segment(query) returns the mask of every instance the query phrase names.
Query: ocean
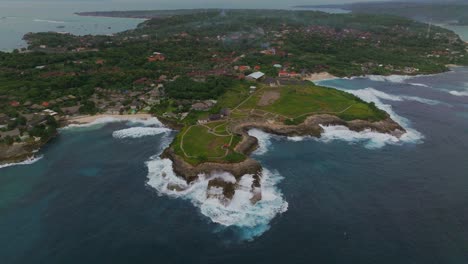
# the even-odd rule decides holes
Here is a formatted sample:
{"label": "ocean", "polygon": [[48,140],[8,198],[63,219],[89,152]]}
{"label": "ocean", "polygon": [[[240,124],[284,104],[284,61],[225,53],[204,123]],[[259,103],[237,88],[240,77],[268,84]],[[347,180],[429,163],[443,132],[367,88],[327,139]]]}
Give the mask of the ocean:
{"label": "ocean", "polygon": [[468,263],[468,173],[468,68],[455,68],[449,73],[415,77],[398,76],[382,77],[377,76],[321,81],[322,85],[348,91],[385,109],[408,131],[402,139],[370,132],[354,133],[342,127],[326,127],[322,139],[276,137],[256,130],[250,132],[260,139],[260,148],[253,156],[264,165],[264,201],[254,206],[245,201],[249,199],[240,191],[236,193],[235,202],[227,209],[206,198],[206,181],[200,180],[184,193],[175,194],[166,189],[166,183],[175,181],[169,161],[159,159],[158,155],[171,141],[177,132],[163,127],[156,119],[144,122],[112,122],[106,119],[91,125],[64,129],[57,138],[37,153],[37,159],[21,164],[0,168],[0,258],[2,263],[285,263]]}
{"label": "ocean", "polygon": [[81,17],[73,14],[76,12],[85,11],[108,10],[113,7],[104,3],[94,4],[89,1],[6,1],[0,1],[0,51],[9,52],[14,49],[18,49],[26,47],[26,43],[22,39],[25,34],[31,32],[66,32],[78,35],[84,35],[111,34],[135,28],[140,23],[145,20],[139,19],[115,18],[89,17]]}
{"label": "ocean", "polygon": [[[117,0],[99,1],[76,0],[72,1],[34,1],[0,0],[0,51],[7,52],[26,47],[26,43],[22,39],[24,35],[30,32],[66,32],[77,35],[88,35],[111,34],[132,29],[145,20],[140,19],[93,17],[81,17],[73,14],[76,12],[95,11],[130,10],[180,9],[198,8],[202,5],[198,2],[187,0],[168,1],[164,0],[156,1],[121,1]],[[267,0],[255,1],[242,0],[228,3],[220,3],[214,0],[203,1],[203,8],[261,8],[284,9],[294,9],[293,5],[298,3],[277,2],[273,3]],[[464,40],[468,41],[468,27],[446,26],[458,33]],[[317,10],[332,13],[345,13],[349,11],[338,9],[322,8]],[[320,4],[319,0],[310,3]]]}

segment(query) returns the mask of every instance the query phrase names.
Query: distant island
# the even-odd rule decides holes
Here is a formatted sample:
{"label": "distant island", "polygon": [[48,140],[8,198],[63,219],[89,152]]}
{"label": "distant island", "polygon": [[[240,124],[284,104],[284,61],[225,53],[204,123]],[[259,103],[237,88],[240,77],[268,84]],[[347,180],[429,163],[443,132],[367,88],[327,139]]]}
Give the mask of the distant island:
{"label": "distant island", "polygon": [[296,6],[299,8],[335,8],[347,10],[353,13],[362,14],[395,15],[408,18],[419,21],[444,24],[459,25],[468,25],[468,2],[464,1],[414,1],[408,2],[398,1],[386,2],[366,2],[346,4],[328,5],[306,5]]}
{"label": "distant island", "polygon": [[[244,174],[256,175],[252,191],[258,190],[262,169],[258,162],[249,157],[257,147],[257,139],[248,135],[249,130],[255,128],[271,133],[286,136],[320,136],[325,125],[341,125],[355,131],[371,130],[400,137],[406,131],[383,111],[351,94],[315,85],[312,81],[341,77],[361,76],[370,74],[385,75],[397,74],[404,75],[430,74],[447,71],[449,64],[468,65],[467,45],[453,32],[436,26],[428,33],[428,25],[404,18],[364,14],[330,14],[312,11],[252,10],[210,10],[101,12],[83,13],[79,15],[94,15],[149,18],[135,29],[113,35],[99,36],[76,36],[65,33],[44,32],[27,34],[24,38],[28,43],[28,48],[0,55],[0,163],[19,161],[31,156],[38,149],[56,136],[58,128],[94,115],[131,117],[140,114],[155,116],[168,126],[181,131],[161,157],[171,159],[176,173],[188,182],[194,181],[200,173],[208,174],[214,171],[228,171],[239,179]],[[225,202],[232,197],[236,184],[217,179],[209,182],[210,186],[222,188]],[[261,200],[261,193],[256,193],[252,202]],[[169,186],[177,192],[181,186]]]}

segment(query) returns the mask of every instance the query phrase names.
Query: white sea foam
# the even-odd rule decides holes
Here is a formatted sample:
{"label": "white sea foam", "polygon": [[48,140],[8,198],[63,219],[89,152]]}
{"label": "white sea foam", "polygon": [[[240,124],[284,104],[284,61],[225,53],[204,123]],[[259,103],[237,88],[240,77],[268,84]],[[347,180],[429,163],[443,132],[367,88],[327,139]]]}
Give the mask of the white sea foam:
{"label": "white sea foam", "polygon": [[0,169],[13,166],[24,165],[30,165],[35,163],[43,158],[43,156],[41,155],[36,157],[34,156],[22,162],[14,163],[12,163],[0,165]]}
{"label": "white sea foam", "polygon": [[416,76],[398,75],[383,76],[379,75],[368,75],[364,77],[367,78],[373,81],[384,82],[399,83],[403,83],[407,80],[414,78]]}
{"label": "white sea foam", "polygon": [[252,129],[248,131],[249,135],[254,137],[258,139],[258,143],[259,145],[258,149],[253,153],[256,155],[262,155],[266,153],[270,150],[271,145],[271,138],[274,136],[271,134],[269,134],[258,129]]}
{"label": "white sea foam", "polygon": [[[356,96],[367,102],[374,102],[377,107],[387,112],[393,120],[400,124],[406,131],[400,138],[389,134],[380,133],[369,130],[358,132],[352,131],[343,126],[321,126],[324,130],[321,137],[317,140],[324,142],[330,142],[333,140],[340,140],[355,143],[362,142],[366,148],[373,149],[380,148],[386,145],[391,145],[407,143],[419,144],[423,142],[424,136],[419,132],[411,127],[409,120],[397,114],[393,110],[391,105],[383,103],[382,100],[391,101],[414,101],[431,105],[441,104],[441,102],[434,100],[411,96],[389,94],[372,88],[368,88],[357,90],[348,90],[337,88],[355,95]],[[306,139],[310,139],[310,137],[290,137],[289,140],[296,141],[301,141]]]}
{"label": "white sea foam", "polygon": [[120,118],[112,117],[104,117],[94,120],[93,122],[81,124],[71,124],[63,128],[64,129],[79,128],[95,128],[99,129],[100,128],[106,124],[110,123],[123,122],[127,122],[131,125],[140,124],[144,126],[148,126],[163,127],[163,124],[155,117],[154,117],[147,119],[137,119],[130,117],[118,117]]}
{"label": "white sea foam", "polygon": [[[346,127],[342,126],[322,126],[324,131],[319,139],[307,136],[286,137],[290,141],[298,142],[305,140],[317,140],[328,143],[334,140],[346,141],[352,143],[362,143],[367,149],[374,149],[383,147],[386,145],[392,145],[408,143],[418,144],[423,142],[424,136],[419,132],[410,126],[410,121],[394,112],[391,105],[383,103],[382,100],[398,102],[407,101],[412,101],[430,105],[444,104],[441,101],[434,100],[412,96],[402,95],[395,95],[386,93],[372,88],[368,88],[357,90],[348,90],[337,88],[353,94],[367,102],[373,102],[381,109],[387,112],[393,120],[400,124],[406,131],[400,138],[390,134],[380,133],[369,130],[358,132],[350,130]],[[275,136],[256,129],[249,130],[249,135],[256,137],[259,141],[259,149],[254,153],[260,155],[265,154],[271,147],[271,138]]]}
{"label": "white sea foam", "polygon": [[456,90],[449,91],[449,93],[455,96],[462,97],[468,96],[468,89],[464,91],[454,91]]}
{"label": "white sea foam", "polygon": [[367,130],[360,132],[350,131],[347,127],[341,126],[322,126],[324,131],[319,141],[327,143],[335,140],[351,142],[352,143],[363,143],[366,148],[370,149],[374,149],[381,148],[388,144],[396,144],[400,143],[400,139],[396,137],[389,134],[380,133],[369,130]]}
{"label": "white sea foam", "polygon": [[[364,138],[366,137],[375,139],[367,147],[373,147],[386,144],[405,143],[421,143],[424,137],[421,133],[412,128],[411,128],[409,120],[395,113],[391,105],[383,103],[381,100],[394,101],[402,101],[406,100],[415,101],[431,105],[439,103],[439,102],[427,99],[417,97],[393,95],[382,92],[372,88],[366,88],[359,90],[345,90],[348,92],[353,94],[367,102],[373,102],[381,109],[387,112],[393,120],[400,124],[407,132],[400,137],[397,142],[394,137],[386,135],[383,136],[379,133],[373,133],[368,131],[360,132],[358,137]],[[350,132],[356,138],[355,132],[349,131],[347,135],[344,135],[343,139],[350,138]],[[325,137],[327,136],[325,132]],[[380,144],[376,142],[381,142]]]}
{"label": "white sea foam", "polygon": [[238,227],[242,234],[243,239],[250,240],[262,234],[269,229],[269,223],[275,216],[286,211],[288,206],[282,195],[276,186],[283,178],[277,173],[264,169],[261,181],[261,186],[262,200],[253,205],[250,200],[253,195],[251,188],[253,180],[253,175],[244,175],[237,185],[235,194],[231,202],[227,205],[222,204],[217,198],[207,198],[207,193],[212,194],[220,194],[220,188],[214,188],[208,189],[208,184],[209,180],[215,177],[224,179],[230,182],[235,180],[233,176],[225,173],[210,175],[200,175],[198,180],[189,184],[184,180],[175,175],[172,168],[172,162],[167,159],[162,159],[157,157],[147,162],[148,172],[148,180],[147,184],[155,189],[161,195],[165,195],[176,198],[181,198],[189,200],[194,205],[200,209],[201,213],[209,218],[214,222],[226,227]]}
{"label": "white sea foam", "polygon": [[430,87],[430,86],[425,84],[419,83],[407,83],[414,86],[426,87]]}
{"label": "white sea foam", "polygon": [[171,130],[167,128],[161,127],[132,127],[130,128],[124,129],[113,132],[113,137],[118,139],[131,138],[139,138],[148,136],[152,136],[159,135],[161,134],[170,132]]}
{"label": "white sea foam", "polygon": [[41,19],[34,19],[34,22],[50,23],[55,24],[63,24],[67,22],[63,21],[49,20]]}

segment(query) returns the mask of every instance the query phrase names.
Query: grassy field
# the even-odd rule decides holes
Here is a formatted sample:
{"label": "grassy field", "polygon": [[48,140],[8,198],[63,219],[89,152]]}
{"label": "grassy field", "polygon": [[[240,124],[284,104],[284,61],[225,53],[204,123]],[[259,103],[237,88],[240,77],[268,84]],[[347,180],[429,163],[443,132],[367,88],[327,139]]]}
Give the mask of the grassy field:
{"label": "grassy field", "polygon": [[[289,119],[303,119],[304,116],[309,116],[315,114],[325,114],[325,113],[337,115],[345,120],[352,120],[359,119],[373,121],[384,119],[386,117],[386,113],[352,95],[335,89],[312,85],[292,86],[288,86],[273,88],[267,87],[259,91],[240,107],[241,110],[256,109],[280,115]],[[261,103],[263,97],[269,94],[280,94],[279,98],[270,102],[266,105]]]}
{"label": "grassy field", "polygon": [[237,135],[233,135],[227,131],[227,122],[220,122],[215,122],[204,125],[196,125],[188,127],[181,131],[174,142],[172,146],[176,153],[192,165],[196,165],[201,163],[210,161],[219,162],[238,162],[242,161],[246,158],[244,155],[234,152],[234,147],[243,139]]}
{"label": "grassy field", "polygon": [[202,125],[188,125],[181,131],[172,145],[176,153],[192,165],[197,165],[204,162],[241,162],[247,157],[234,151],[235,146],[243,139],[237,135],[232,135],[229,129],[230,122],[243,119],[253,114],[259,115],[266,119],[277,119],[289,125],[297,125],[303,122],[309,116],[316,114],[332,114],[348,121],[357,119],[375,121],[384,119],[388,116],[384,111],[380,110],[373,104],[369,104],[350,94],[334,89],[311,85],[272,87],[260,86],[256,93],[250,94],[248,89],[243,86],[239,86],[227,92],[219,99],[217,108],[224,108],[237,109],[231,113],[229,119],[212,122]]}
{"label": "grassy field", "polygon": [[199,156],[209,158],[220,158],[224,156],[226,152],[224,145],[228,145],[231,140],[231,136],[218,136],[214,134],[208,132],[208,128],[201,126],[194,126],[189,128],[185,135],[183,139],[183,148],[188,156],[195,157]]}

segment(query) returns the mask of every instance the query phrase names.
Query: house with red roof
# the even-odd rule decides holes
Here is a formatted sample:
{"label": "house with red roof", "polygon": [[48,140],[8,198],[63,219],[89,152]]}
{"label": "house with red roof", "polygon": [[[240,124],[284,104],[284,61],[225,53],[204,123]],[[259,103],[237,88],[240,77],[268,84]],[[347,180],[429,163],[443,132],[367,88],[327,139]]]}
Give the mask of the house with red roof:
{"label": "house with red roof", "polygon": [[17,101],[11,101],[10,104],[10,106],[15,107],[21,106],[19,105],[21,104]]}
{"label": "house with red roof", "polygon": [[153,55],[149,56],[148,58],[148,62],[165,61],[166,58],[165,58],[164,54],[163,54],[159,52],[154,52]]}

